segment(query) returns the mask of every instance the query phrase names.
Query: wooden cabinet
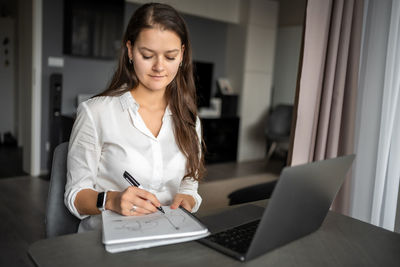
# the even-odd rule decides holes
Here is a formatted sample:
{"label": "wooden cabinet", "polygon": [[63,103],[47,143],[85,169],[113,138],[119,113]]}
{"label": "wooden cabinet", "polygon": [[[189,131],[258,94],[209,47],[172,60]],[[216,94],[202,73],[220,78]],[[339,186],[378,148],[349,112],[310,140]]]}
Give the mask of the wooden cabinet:
{"label": "wooden cabinet", "polygon": [[237,160],[238,135],[239,129],[239,125],[240,121],[239,117],[225,117],[221,118],[201,118],[203,129],[203,136],[207,149],[205,156],[205,160],[207,164],[215,163],[228,162],[233,162]]}

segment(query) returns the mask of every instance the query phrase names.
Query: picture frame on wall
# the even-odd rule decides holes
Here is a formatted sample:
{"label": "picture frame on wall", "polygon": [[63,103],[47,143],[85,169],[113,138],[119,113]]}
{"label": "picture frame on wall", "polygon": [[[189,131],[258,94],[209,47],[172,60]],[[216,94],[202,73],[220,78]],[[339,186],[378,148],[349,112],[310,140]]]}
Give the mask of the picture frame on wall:
{"label": "picture frame on wall", "polygon": [[122,38],[124,10],[125,1],[121,0],[69,0],[64,2],[63,54],[67,55],[81,57],[85,57],[107,59],[115,59],[118,53],[121,38]]}
{"label": "picture frame on wall", "polygon": [[229,80],[226,78],[218,78],[217,81],[218,88],[221,93],[221,94],[225,95],[234,94],[234,92]]}

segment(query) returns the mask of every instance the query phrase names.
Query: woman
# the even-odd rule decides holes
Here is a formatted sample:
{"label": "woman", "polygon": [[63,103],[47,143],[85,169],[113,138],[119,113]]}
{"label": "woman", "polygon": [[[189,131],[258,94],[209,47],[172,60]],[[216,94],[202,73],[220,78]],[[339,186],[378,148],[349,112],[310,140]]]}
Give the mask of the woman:
{"label": "woman", "polygon": [[[156,212],[161,205],[169,205],[173,210],[180,206],[195,213],[198,209],[202,200],[197,192],[198,184],[204,173],[204,169],[200,120],[197,116],[195,89],[192,72],[191,48],[186,25],[181,16],[171,6],[155,3],[143,5],[134,13],[129,22],[123,38],[118,67],[111,81],[109,88],[99,95],[81,104],[78,108],[77,117],[71,134],[67,165],[68,169],[65,196],[65,204],[73,214],[82,220],[78,231],[83,231],[100,227],[100,216],[91,216],[100,214],[102,210],[111,210],[126,216],[136,216]],[[124,171],[129,172],[144,188],[130,186],[123,176]]]}

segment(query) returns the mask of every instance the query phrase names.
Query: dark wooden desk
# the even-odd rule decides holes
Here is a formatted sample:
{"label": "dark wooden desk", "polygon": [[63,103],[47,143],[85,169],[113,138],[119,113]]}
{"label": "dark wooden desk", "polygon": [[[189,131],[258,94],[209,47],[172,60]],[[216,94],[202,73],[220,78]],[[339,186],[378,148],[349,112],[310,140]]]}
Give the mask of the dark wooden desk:
{"label": "dark wooden desk", "polygon": [[143,266],[147,267],[154,266],[188,266],[192,267],[199,266],[203,267],[220,266],[321,266],[325,267],[332,266],[400,266],[400,235],[330,211],[322,226],[317,232],[279,248],[251,261],[242,263],[209,248],[197,242],[189,242],[166,246],[114,254],[106,252],[101,241],[101,232],[97,231],[86,233],[69,235],[38,241],[30,246],[28,253],[36,264],[41,267],[50,266],[67,267],[92,266]]}

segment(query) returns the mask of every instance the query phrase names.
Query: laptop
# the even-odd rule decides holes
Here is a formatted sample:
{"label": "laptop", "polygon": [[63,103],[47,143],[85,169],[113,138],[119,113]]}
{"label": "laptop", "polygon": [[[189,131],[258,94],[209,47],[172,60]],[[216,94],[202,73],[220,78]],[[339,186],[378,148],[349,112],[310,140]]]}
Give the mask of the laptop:
{"label": "laptop", "polygon": [[250,260],[276,248],[314,232],[321,226],[337,193],[341,186],[356,155],[349,155],[341,157],[290,167],[284,168],[266,208],[265,209],[249,204],[218,214],[202,218],[202,222],[206,225],[212,234],[198,241],[203,244],[241,261]]}

